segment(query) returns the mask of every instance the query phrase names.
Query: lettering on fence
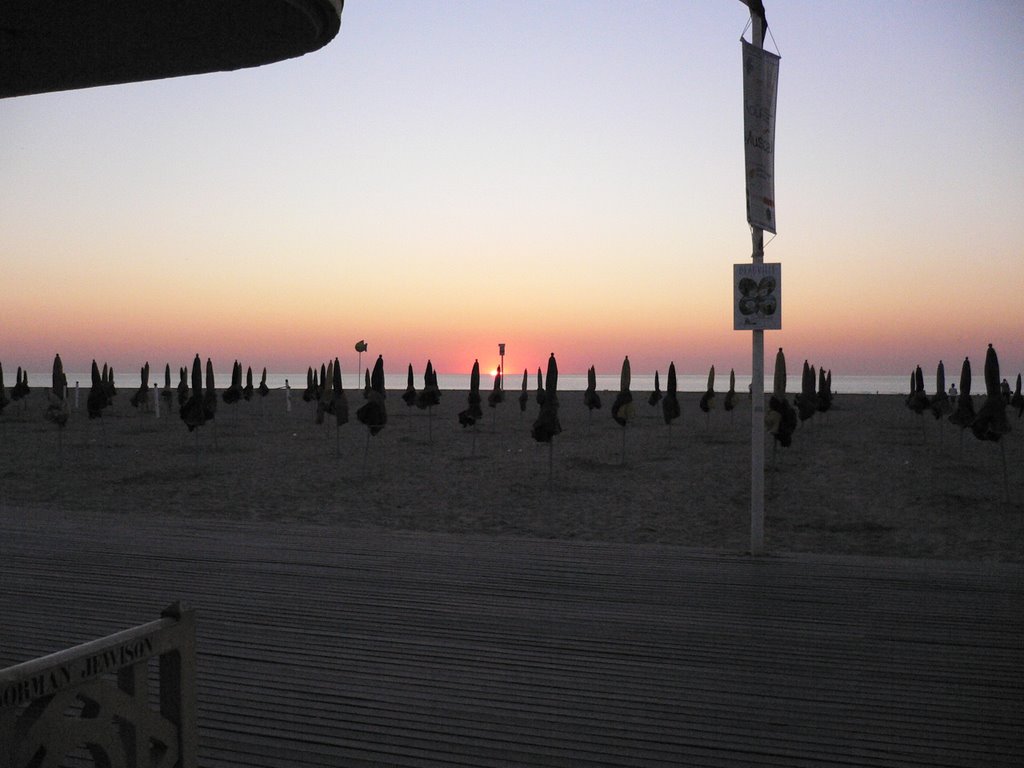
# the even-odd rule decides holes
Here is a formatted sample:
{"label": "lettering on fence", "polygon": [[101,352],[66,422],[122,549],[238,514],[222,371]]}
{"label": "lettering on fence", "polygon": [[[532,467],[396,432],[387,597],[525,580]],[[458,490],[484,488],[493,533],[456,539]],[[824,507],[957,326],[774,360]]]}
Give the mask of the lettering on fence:
{"label": "lettering on fence", "polygon": [[[177,603],[164,610],[161,619],[0,671],[0,765],[20,768],[45,764],[59,765],[68,752],[84,747],[91,754],[95,764],[115,768],[170,767],[194,768],[196,764],[195,681],[195,612]],[[159,708],[150,705],[149,660],[159,661]]]}

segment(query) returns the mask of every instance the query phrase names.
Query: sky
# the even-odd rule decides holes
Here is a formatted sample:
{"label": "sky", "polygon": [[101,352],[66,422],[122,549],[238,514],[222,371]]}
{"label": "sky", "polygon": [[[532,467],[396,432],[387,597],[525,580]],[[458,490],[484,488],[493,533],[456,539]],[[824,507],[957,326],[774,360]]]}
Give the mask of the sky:
{"label": "sky", "polygon": [[[537,368],[554,351],[563,372],[615,372],[627,354],[635,372],[675,365],[682,372],[751,368],[751,334],[732,330],[732,264],[751,262],[750,230],[745,217],[740,37],[749,37],[747,8],[738,0],[690,2],[347,0],[338,36],[323,49],[293,60],[247,70],[0,100],[0,364],[45,372],[59,352],[68,371],[86,371],[93,357],[122,371],[186,365],[197,352],[228,372],[231,362],[296,372],[338,355],[347,374],[356,364],[355,342],[363,338],[391,371],[420,370],[428,357],[442,373],[467,373],[476,357],[490,370],[504,342],[508,371]],[[775,163],[778,236],[766,235],[765,261],[782,263],[782,330],[764,334],[768,370],[780,345],[789,357],[850,374],[901,374],[970,356],[979,368],[988,342],[995,343],[1006,376],[1024,369],[1024,59],[1024,16],[1019,2],[767,0],[768,49],[780,54]]]}

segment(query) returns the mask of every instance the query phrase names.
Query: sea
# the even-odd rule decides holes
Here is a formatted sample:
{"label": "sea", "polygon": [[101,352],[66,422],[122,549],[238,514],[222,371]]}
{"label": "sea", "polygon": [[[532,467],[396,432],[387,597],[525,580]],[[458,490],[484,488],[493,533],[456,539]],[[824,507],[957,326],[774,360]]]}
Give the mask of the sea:
{"label": "sea", "polygon": [[[907,394],[909,390],[909,375],[855,375],[833,374],[832,391],[837,394]],[[270,389],[283,389],[287,384],[293,389],[304,390],[306,382],[306,372],[274,374],[268,371],[267,384]],[[438,385],[442,391],[468,391],[470,384],[470,374],[448,374],[438,373]],[[677,389],[681,392],[704,392],[707,387],[707,373],[677,375]],[[584,391],[587,387],[587,375],[583,374],[559,374],[558,387],[560,391]],[[654,375],[634,373],[631,378],[631,391],[638,393],[654,391]],[[620,383],[618,374],[597,374],[597,391],[618,392]],[[407,384],[407,372],[385,373],[386,390],[404,391]],[[137,389],[140,383],[138,374],[130,376],[118,373],[115,377],[115,384],[121,392]],[[87,373],[67,373],[69,388],[73,390],[77,382],[82,389],[89,389],[91,376]],[[364,382],[362,378],[347,374],[343,376],[344,389],[361,389]],[[750,374],[736,374],[736,392],[747,392],[750,385]],[[801,390],[801,379],[799,374],[787,377],[787,392],[795,394]],[[724,393],[730,387],[728,374],[717,374],[715,382],[715,391]],[[507,391],[521,391],[522,377],[506,376],[505,387]],[[34,374],[28,383],[33,387],[47,386],[49,375],[44,379],[40,374]],[[481,391],[493,389],[494,379],[490,374],[481,375]],[[225,388],[230,380],[228,373],[222,373],[216,377],[217,389]],[[537,389],[537,378],[535,373],[528,378],[528,388],[531,392]],[[423,388],[422,373],[416,373],[414,383],[417,389]],[[765,389],[769,393],[772,388],[772,375],[766,372]],[[153,373],[150,382],[162,385],[162,374]],[[660,386],[663,392],[666,385],[666,375],[660,375]],[[176,386],[179,380],[172,370],[172,386]],[[259,384],[259,374],[254,371],[254,384]]]}

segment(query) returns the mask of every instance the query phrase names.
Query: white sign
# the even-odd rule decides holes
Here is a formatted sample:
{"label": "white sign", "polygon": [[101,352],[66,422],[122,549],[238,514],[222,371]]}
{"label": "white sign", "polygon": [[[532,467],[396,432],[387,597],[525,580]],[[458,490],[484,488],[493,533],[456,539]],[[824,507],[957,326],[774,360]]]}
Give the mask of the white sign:
{"label": "white sign", "polygon": [[781,330],[781,263],[748,264],[734,264],[734,330]]}
{"label": "white sign", "polygon": [[772,233],[776,233],[774,179],[775,124],[779,60],[778,56],[741,40],[743,57],[744,141],[745,147],[746,195],[747,220],[750,225]]}

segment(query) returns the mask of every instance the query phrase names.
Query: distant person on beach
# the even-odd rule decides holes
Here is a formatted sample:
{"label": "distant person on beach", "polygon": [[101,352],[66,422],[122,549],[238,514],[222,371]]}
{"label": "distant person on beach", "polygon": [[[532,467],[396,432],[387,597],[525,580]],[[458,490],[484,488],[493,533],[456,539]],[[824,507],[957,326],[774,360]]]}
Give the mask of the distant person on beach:
{"label": "distant person on beach", "polygon": [[951,405],[955,406],[958,394],[958,391],[955,383],[952,383],[949,388],[948,397]]}
{"label": "distant person on beach", "polygon": [[1002,397],[1007,406],[1010,402],[1011,396],[1011,389],[1008,383],[1007,379],[1004,378],[1001,383],[1000,388],[1000,392]]}

